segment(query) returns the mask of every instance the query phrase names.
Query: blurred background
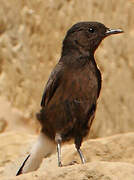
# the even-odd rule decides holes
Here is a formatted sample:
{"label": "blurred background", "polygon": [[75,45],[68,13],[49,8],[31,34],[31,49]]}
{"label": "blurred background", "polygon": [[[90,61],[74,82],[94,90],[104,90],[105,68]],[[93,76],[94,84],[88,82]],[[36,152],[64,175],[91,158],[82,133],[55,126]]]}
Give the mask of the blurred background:
{"label": "blurred background", "polygon": [[78,0],[38,0],[34,1],[20,0],[9,0],[11,1],[0,0],[0,84],[0,133],[8,131],[14,131],[25,132],[35,134],[39,132],[40,126],[35,117],[36,112],[38,112],[40,108],[40,102],[45,84],[53,68],[58,61],[60,57],[62,42],[66,32],[74,23],[81,21],[98,21],[104,23],[107,27],[114,28],[120,28],[126,32],[123,34],[112,36],[104,40],[100,47],[96,52],[96,61],[102,73],[103,79],[102,87],[95,119],[91,130],[90,137],[94,138],[98,137],[107,136],[118,133],[134,131],[134,0],[100,0],[86,0],[82,1]]}

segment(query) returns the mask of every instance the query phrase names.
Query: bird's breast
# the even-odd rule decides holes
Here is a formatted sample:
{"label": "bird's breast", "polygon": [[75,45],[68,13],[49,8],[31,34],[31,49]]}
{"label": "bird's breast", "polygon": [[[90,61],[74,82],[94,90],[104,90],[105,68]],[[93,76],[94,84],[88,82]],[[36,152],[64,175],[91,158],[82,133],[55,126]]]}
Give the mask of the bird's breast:
{"label": "bird's breast", "polygon": [[84,67],[86,68],[75,70],[70,70],[70,72],[65,75],[67,76],[64,76],[64,80],[62,81],[62,85],[61,89],[63,89],[63,96],[65,97],[66,95],[76,97],[81,97],[85,98],[91,96],[97,96],[98,86],[98,78],[95,70],[93,69],[88,68],[90,67]]}

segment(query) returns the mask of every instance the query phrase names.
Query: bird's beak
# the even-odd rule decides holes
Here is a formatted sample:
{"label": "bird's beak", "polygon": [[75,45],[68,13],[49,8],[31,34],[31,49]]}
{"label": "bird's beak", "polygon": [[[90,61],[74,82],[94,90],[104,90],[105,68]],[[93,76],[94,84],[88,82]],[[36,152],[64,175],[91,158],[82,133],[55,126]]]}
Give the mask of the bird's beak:
{"label": "bird's beak", "polygon": [[119,29],[113,29],[107,28],[106,32],[105,33],[106,36],[113,35],[111,34],[116,34],[123,33],[123,30]]}

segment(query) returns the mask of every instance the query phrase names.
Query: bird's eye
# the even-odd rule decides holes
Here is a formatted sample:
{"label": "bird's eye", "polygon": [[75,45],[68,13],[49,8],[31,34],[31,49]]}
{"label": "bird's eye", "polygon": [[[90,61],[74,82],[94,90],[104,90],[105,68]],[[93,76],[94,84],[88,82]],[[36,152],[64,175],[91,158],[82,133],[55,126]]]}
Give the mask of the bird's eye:
{"label": "bird's eye", "polygon": [[93,28],[89,28],[89,32],[92,33],[94,33],[94,29]]}

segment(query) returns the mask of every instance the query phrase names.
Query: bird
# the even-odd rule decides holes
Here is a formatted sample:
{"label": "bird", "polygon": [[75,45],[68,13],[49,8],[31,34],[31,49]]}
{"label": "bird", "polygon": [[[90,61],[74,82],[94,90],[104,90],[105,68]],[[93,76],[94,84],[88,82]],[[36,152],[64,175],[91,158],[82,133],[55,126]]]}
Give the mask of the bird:
{"label": "bird", "polygon": [[16,175],[18,175],[29,172],[34,171],[39,168],[43,158],[51,154],[57,150],[58,158],[58,165],[59,167],[63,166],[61,160],[61,144],[70,140],[74,140],[74,143],[77,151],[83,164],[85,163],[85,159],[80,147],[84,139],[88,134],[90,130],[95,114],[97,105],[97,101],[100,94],[102,80],[100,71],[96,63],[94,55],[96,50],[104,38],[114,34],[118,34],[124,31],[120,29],[112,29],[107,27],[103,24],[99,22],[91,22],[85,21],[83,22],[79,22],[73,25],[67,32],[63,41],[61,55],[60,59],[51,73],[47,83],[44,90],[41,102],[41,107],[40,112],[37,113],[37,118],[41,125],[41,130],[36,143],[34,144],[30,153],[21,166]]}

